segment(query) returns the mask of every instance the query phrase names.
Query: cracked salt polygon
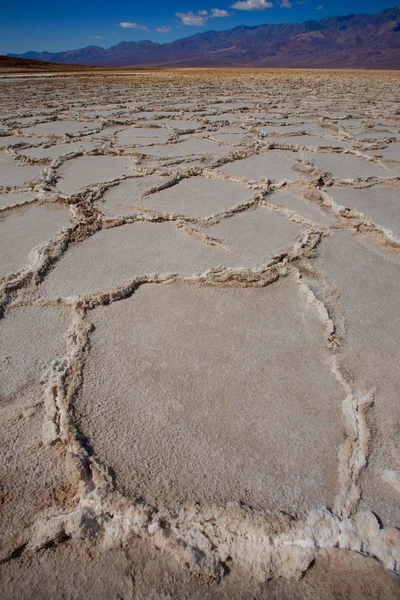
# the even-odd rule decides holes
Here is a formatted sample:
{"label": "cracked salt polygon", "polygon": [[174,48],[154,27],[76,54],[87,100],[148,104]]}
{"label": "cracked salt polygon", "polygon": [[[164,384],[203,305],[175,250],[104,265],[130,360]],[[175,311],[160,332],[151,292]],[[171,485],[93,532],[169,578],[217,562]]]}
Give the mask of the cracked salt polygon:
{"label": "cracked salt polygon", "polygon": [[0,436],[2,448],[2,457],[0,461],[0,473],[2,492],[2,499],[0,515],[0,552],[3,557],[19,545],[21,533],[33,524],[38,514],[50,507],[60,507],[70,485],[66,476],[63,458],[56,449],[42,443],[42,427],[48,416],[45,411],[41,381],[52,360],[65,353],[65,334],[70,324],[71,316],[61,308],[49,307],[44,308],[28,306],[8,311],[6,316],[0,320],[0,362],[2,374],[0,378],[1,415],[0,424]]}
{"label": "cracked salt polygon", "polygon": [[299,178],[299,174],[290,168],[295,164],[297,158],[296,154],[283,154],[278,151],[262,154],[228,163],[218,169],[226,174],[251,180],[271,179],[272,180],[295,180]]}
{"label": "cracked salt polygon", "polygon": [[81,132],[85,133],[92,129],[96,129],[100,126],[101,122],[60,121],[53,121],[45,123],[39,124],[28,128],[24,128],[24,133],[29,133],[43,135],[56,135],[61,136],[67,134],[76,134]]}
{"label": "cracked salt polygon", "polygon": [[11,135],[9,136],[0,136],[0,148],[14,145],[19,144],[27,144],[32,145],[44,143],[47,140],[44,138],[37,138],[27,137],[21,136]]}
{"label": "cracked salt polygon", "polygon": [[96,327],[91,339],[91,352],[86,362],[82,393],[76,405],[79,427],[101,462],[114,470],[116,486],[131,497],[141,497],[153,505],[178,507],[196,502],[220,506],[230,502],[242,502],[257,508],[282,510],[292,514],[303,514],[312,506],[331,506],[338,488],[337,475],[338,449],[343,439],[340,408],[344,392],[330,371],[329,360],[324,351],[323,327],[298,286],[288,280],[261,289],[225,289],[184,284],[143,285],[131,298],[94,310],[89,317]]}
{"label": "cracked salt polygon", "polygon": [[176,120],[162,120],[162,125],[166,127],[183,131],[190,130],[194,130],[198,129],[201,124],[199,122],[186,120],[174,119]]}
{"label": "cracked salt polygon", "polygon": [[275,254],[279,254],[284,248],[292,246],[299,238],[301,230],[299,225],[289,220],[285,215],[261,207],[257,209],[238,213],[228,218],[223,219],[218,223],[204,229],[204,232],[213,237],[221,240],[238,255],[256,265],[267,263]]}
{"label": "cracked salt polygon", "polygon": [[182,180],[173,186],[147,196],[142,199],[141,204],[146,207],[162,212],[169,213],[176,213],[191,217],[202,217],[220,212],[237,204],[241,204],[250,199],[253,194],[252,191],[241,185],[227,181],[221,181],[200,177],[192,177]]}
{"label": "cracked salt polygon", "polygon": [[330,187],[325,190],[328,195],[339,205],[352,208],[361,213],[366,217],[371,219],[377,226],[383,227],[392,232],[400,238],[400,188],[383,185],[377,185],[371,187],[359,189],[347,187]]}
{"label": "cracked salt polygon", "polygon": [[373,244],[364,237],[354,235],[348,231],[341,231],[324,240],[314,265],[339,291],[337,303],[345,315],[346,339],[343,344],[339,359],[345,371],[351,373],[353,389],[363,394],[373,392],[374,405],[367,412],[368,424],[374,429],[374,437],[369,443],[368,466],[361,477],[362,491],[361,508],[371,510],[387,525],[400,527],[400,506],[398,493],[388,485],[382,486],[381,475],[383,470],[397,466],[396,452],[391,451],[400,420],[400,410],[398,398],[398,385],[400,378],[400,362],[398,358],[397,343],[400,338],[399,293],[400,262],[397,256]]}
{"label": "cracked salt polygon", "polygon": [[78,244],[71,246],[42,284],[42,296],[59,297],[79,294],[84,295],[111,289],[140,275],[155,273],[178,273],[182,275],[199,274],[212,267],[222,266],[231,267],[248,266],[248,262],[191,236],[171,222],[159,223],[142,223],[138,222],[100,231]]}
{"label": "cracked salt polygon", "polygon": [[0,209],[4,208],[18,204],[23,204],[32,201],[36,196],[35,192],[29,191],[18,191],[16,192],[4,193],[0,193]]}
{"label": "cracked salt polygon", "polygon": [[303,200],[300,194],[296,190],[285,188],[276,190],[265,198],[265,202],[270,202],[289,209],[304,216],[317,224],[327,226],[331,225],[337,221],[335,216],[329,213],[326,213],[319,209],[317,203],[309,202]]}
{"label": "cracked salt polygon", "polygon": [[134,214],[139,211],[132,206],[146,204],[142,198],[143,193],[151,188],[162,184],[166,178],[154,175],[155,176],[133,177],[121,182],[118,185],[110,187],[104,194],[97,204],[98,209],[107,217],[114,217]]}
{"label": "cracked salt polygon", "polygon": [[76,193],[81,189],[87,186],[109,181],[133,174],[132,163],[132,159],[127,157],[103,156],[83,156],[78,158],[66,161],[57,170],[57,175],[60,177],[57,181],[57,188],[61,193],[69,195]]}
{"label": "cracked salt polygon", "polygon": [[166,141],[171,136],[171,131],[160,128],[131,127],[131,128],[120,131],[116,137],[118,144],[127,146],[135,144],[140,145],[154,144]]}
{"label": "cracked salt polygon", "polygon": [[400,162],[400,143],[396,142],[389,144],[387,148],[383,150],[374,150],[373,153],[376,154],[380,155],[384,159],[392,161]]}
{"label": "cracked salt polygon", "polygon": [[15,209],[6,213],[0,213],[0,277],[12,274],[28,266],[29,262],[29,253],[36,246],[49,240],[70,224],[68,207],[51,204],[30,205]]}
{"label": "cracked salt polygon", "polygon": [[5,152],[0,152],[0,187],[17,186],[19,187],[36,179],[41,172],[43,167],[39,165],[31,166],[27,166],[17,161],[19,160],[14,160]]}
{"label": "cracked salt polygon", "polygon": [[[308,147],[348,147],[352,145],[348,142],[344,141],[335,139],[312,136],[298,135],[300,136],[282,136],[282,138],[276,138],[274,141],[281,144],[300,145]],[[333,132],[325,131],[325,134],[333,136]]]}
{"label": "cracked salt polygon", "polygon": [[292,134],[296,132],[307,132],[311,133],[332,135],[333,132],[314,123],[306,123],[306,122],[300,125],[271,125],[258,128],[261,132],[267,134],[274,133],[282,135],[288,135]]}
{"label": "cracked salt polygon", "polygon": [[332,173],[334,178],[341,179],[349,179],[375,177],[392,178],[397,175],[392,171],[383,169],[367,159],[357,157],[353,155],[346,154],[330,153],[314,153],[309,155],[309,159],[313,162],[316,167],[322,171]]}
{"label": "cracked salt polygon", "polygon": [[96,143],[84,141],[80,142],[80,141],[63,144],[59,144],[45,148],[44,147],[40,147],[18,150],[18,154],[31,157],[37,159],[42,159],[49,158],[53,159],[69,153],[82,151],[83,152],[92,150],[96,147]]}

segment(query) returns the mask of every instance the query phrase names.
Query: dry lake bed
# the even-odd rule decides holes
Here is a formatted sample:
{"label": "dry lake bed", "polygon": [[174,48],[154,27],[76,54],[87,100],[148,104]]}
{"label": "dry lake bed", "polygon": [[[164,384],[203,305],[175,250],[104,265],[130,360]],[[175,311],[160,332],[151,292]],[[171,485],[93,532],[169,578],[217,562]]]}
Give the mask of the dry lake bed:
{"label": "dry lake bed", "polygon": [[400,75],[394,72],[228,70],[166,71],[2,78],[0,85],[0,576],[1,598],[148,599],[400,599],[400,228]]}

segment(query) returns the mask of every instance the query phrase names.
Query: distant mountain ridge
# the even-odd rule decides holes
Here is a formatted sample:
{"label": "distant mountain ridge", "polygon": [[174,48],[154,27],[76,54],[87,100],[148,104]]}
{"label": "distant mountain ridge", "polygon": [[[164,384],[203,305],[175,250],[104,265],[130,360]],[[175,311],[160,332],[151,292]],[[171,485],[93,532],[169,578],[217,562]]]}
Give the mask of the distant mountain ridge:
{"label": "distant mountain ridge", "polygon": [[24,54],[10,54],[6,56],[78,65],[129,67],[300,67],[341,68],[400,68],[400,7],[387,9],[375,14],[352,14],[345,16],[327,17],[319,21],[311,20],[305,22],[274,25],[263,25],[251,27],[241,26],[226,31],[208,31],[168,43],[160,44],[146,40],[138,42],[122,42],[107,49],[96,46],[56,53],[30,51]]}

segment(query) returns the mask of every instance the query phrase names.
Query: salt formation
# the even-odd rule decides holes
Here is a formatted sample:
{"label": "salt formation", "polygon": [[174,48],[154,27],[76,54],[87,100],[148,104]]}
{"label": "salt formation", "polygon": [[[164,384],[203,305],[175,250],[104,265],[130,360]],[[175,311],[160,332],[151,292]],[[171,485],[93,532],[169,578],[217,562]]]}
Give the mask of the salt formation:
{"label": "salt formation", "polygon": [[400,133],[398,78],[397,73],[328,73],[168,71],[139,74],[74,75],[2,79],[0,109],[0,352],[1,446],[0,567],[4,598],[57,597],[66,594],[89,598],[243,598],[336,597],[332,589],[352,598],[400,598],[397,575],[400,570],[400,413],[398,404]]}

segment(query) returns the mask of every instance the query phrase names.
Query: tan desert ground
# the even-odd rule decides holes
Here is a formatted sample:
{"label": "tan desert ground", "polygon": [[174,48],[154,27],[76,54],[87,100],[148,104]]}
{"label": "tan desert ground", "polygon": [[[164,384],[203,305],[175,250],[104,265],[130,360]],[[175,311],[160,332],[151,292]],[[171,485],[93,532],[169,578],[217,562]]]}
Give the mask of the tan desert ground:
{"label": "tan desert ground", "polygon": [[260,70],[100,71],[35,73],[0,74],[0,593],[1,599],[164,600],[170,599],[335,600],[400,600],[400,72]]}

